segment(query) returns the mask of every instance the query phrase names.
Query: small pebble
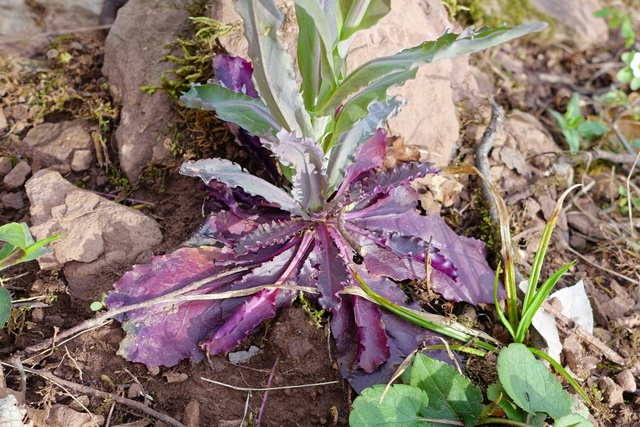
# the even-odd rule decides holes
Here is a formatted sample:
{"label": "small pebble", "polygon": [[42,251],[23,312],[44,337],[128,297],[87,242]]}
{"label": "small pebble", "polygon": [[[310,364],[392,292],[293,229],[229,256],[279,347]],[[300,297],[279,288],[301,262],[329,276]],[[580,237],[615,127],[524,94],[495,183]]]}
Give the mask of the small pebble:
{"label": "small pebble", "polygon": [[34,308],[31,312],[32,320],[37,323],[43,322],[44,318],[44,312],[42,308],[38,307]]}
{"label": "small pebble", "polygon": [[4,188],[9,191],[12,191],[23,186],[28,176],[31,172],[31,168],[28,163],[24,161],[20,161],[4,178],[3,182],[4,184]]}
{"label": "small pebble", "polygon": [[12,209],[19,210],[24,208],[24,200],[21,192],[14,193],[8,193],[2,196],[1,200],[4,207]]}
{"label": "small pebble", "polygon": [[183,424],[187,427],[200,427],[200,421],[199,417],[200,413],[199,403],[196,399],[191,399],[188,403],[185,408],[184,413],[182,420]]}
{"label": "small pebble", "polygon": [[610,378],[605,376],[600,378],[598,382],[598,386],[602,391],[604,399],[607,403],[610,408],[614,407],[616,405],[624,403],[623,394],[623,389]]}
{"label": "small pebble", "polygon": [[624,391],[631,392],[635,392],[637,388],[637,385],[633,374],[630,369],[627,369],[622,371],[616,375],[616,382],[621,386]]}
{"label": "small pebble", "polygon": [[55,59],[58,55],[59,53],[57,49],[49,49],[46,54],[47,58],[51,60]]}
{"label": "small pebble", "polygon": [[7,175],[12,169],[12,165],[10,159],[6,157],[0,157],[0,177],[3,177]]}
{"label": "small pebble", "polygon": [[132,383],[129,388],[128,392],[127,393],[127,397],[130,399],[134,399],[142,395],[143,391],[141,387],[136,383]]}

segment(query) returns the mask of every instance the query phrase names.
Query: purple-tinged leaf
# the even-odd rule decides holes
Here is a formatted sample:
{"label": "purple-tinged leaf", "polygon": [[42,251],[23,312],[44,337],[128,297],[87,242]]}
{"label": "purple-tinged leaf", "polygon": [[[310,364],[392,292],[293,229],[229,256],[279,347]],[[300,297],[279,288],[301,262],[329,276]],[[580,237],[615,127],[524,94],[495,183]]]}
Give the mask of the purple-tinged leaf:
{"label": "purple-tinged leaf", "polygon": [[218,83],[227,88],[232,90],[249,96],[253,98],[259,98],[259,94],[255,88],[252,78],[253,68],[250,62],[240,57],[236,57],[226,54],[222,54],[216,56],[213,60],[213,66],[215,75],[212,83]]}
{"label": "purple-tinged leaf", "polygon": [[[347,167],[344,179],[340,185],[336,195],[341,195],[348,189],[351,184],[359,175],[375,168],[382,167],[384,159],[386,155],[386,135],[383,129],[378,129],[370,140],[359,146],[355,156],[355,162]],[[331,163],[329,167],[336,167]]]}
{"label": "purple-tinged leaf", "polygon": [[376,305],[359,297],[353,296],[352,299],[354,309],[355,321],[357,326],[358,348],[354,361],[354,367],[361,369],[368,373],[372,373],[382,364],[387,361],[390,355],[390,350],[387,344],[387,337],[381,319],[381,315],[380,311]]}
{"label": "purple-tinged leaf", "polygon": [[277,133],[276,138],[262,138],[263,145],[272,151],[281,164],[295,171],[292,177],[293,188],[292,193],[295,200],[303,209],[310,211],[316,211],[321,208],[327,197],[327,179],[325,174],[326,162],[322,148],[316,141],[306,137],[298,138],[292,133],[282,130]]}
{"label": "purple-tinged leaf", "polygon": [[207,184],[212,180],[216,180],[224,183],[232,188],[239,187],[249,194],[263,197],[266,200],[277,204],[283,209],[295,215],[308,219],[308,215],[304,212],[291,196],[281,189],[251,174],[235,163],[222,159],[205,159],[194,162],[186,161],[181,167],[181,173],[188,176],[199,177]]}
{"label": "purple-tinged leaf", "polygon": [[394,187],[406,185],[415,179],[423,177],[429,174],[435,174],[440,172],[440,169],[436,167],[431,163],[420,163],[413,162],[401,164],[392,169],[384,170],[372,171],[362,178],[362,189],[365,194],[374,193],[387,192]]}
{"label": "purple-tinged leaf", "polygon": [[238,240],[235,246],[236,253],[241,254],[250,251],[255,251],[259,249],[279,243],[283,243],[297,233],[309,227],[311,223],[298,218],[294,218],[290,220],[261,224],[254,232],[246,234]]}
{"label": "purple-tinged leaf", "polygon": [[344,263],[341,258],[336,244],[331,238],[326,226],[319,226],[316,235],[317,242],[316,249],[310,256],[310,260],[318,266],[319,270],[318,279],[316,285],[320,295],[319,302],[323,308],[333,312],[341,305],[342,299],[339,293],[350,278]]}
{"label": "purple-tinged leaf", "polygon": [[287,301],[290,303],[295,296],[295,292],[289,291],[280,291],[276,289],[264,290],[258,294],[252,297],[241,306],[212,337],[203,344],[203,348],[210,354],[214,355],[230,351],[244,339],[263,321],[274,317],[277,309],[283,308],[290,304],[283,304],[277,305],[277,295],[279,292],[286,293],[288,297]]}

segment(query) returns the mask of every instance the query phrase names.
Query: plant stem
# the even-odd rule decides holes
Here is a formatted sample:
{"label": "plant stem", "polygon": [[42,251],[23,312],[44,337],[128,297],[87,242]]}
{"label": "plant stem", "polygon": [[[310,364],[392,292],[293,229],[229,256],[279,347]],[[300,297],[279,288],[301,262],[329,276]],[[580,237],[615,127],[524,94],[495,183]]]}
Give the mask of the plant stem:
{"label": "plant stem", "polygon": [[497,424],[517,426],[524,427],[535,427],[530,424],[522,422],[515,421],[507,419],[494,417],[489,417],[481,420],[475,424],[476,426],[490,424]]}

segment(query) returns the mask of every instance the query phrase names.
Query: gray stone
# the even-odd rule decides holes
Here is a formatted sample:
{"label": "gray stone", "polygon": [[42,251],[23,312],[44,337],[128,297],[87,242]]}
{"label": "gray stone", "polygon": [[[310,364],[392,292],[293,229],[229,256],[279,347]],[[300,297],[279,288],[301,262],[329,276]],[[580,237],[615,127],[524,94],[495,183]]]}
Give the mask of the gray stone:
{"label": "gray stone", "polygon": [[594,18],[594,12],[604,7],[604,3],[597,0],[529,0],[532,7],[554,19],[558,24],[558,28],[554,33],[554,40],[560,42],[565,43],[581,51],[604,44],[608,39],[608,29],[604,20],[599,18]]}
{"label": "gray stone", "polygon": [[[81,166],[87,162],[87,152],[89,165],[92,157],[93,144],[89,129],[89,123],[83,119],[74,121],[57,123],[47,123],[39,125],[30,130],[22,142],[22,146],[28,155],[39,160],[40,166],[45,168],[55,166],[66,170],[74,161],[78,163],[75,155],[81,156],[84,162]],[[89,166],[82,169],[73,170],[86,170]]]}
{"label": "gray stone", "polygon": [[0,55],[13,54],[27,57],[47,46],[49,39],[45,37],[34,37],[44,33],[87,26],[97,25],[104,0],[3,0],[0,4],[0,42]]}
{"label": "gray stone", "polygon": [[12,164],[10,159],[6,157],[0,157],[0,178],[2,178],[8,174],[12,169]]}
{"label": "gray stone", "polygon": [[607,403],[609,407],[613,407],[624,402],[623,395],[623,391],[622,387],[617,384],[609,377],[604,376],[599,379],[598,384],[599,387],[602,391],[604,399]]}
{"label": "gray stone", "polygon": [[637,386],[633,373],[630,369],[625,369],[616,375],[616,382],[621,386],[624,391],[631,392],[636,392]]}
{"label": "gray stone", "polygon": [[508,135],[504,145],[519,150],[525,158],[532,158],[531,162],[535,167],[543,169],[548,168],[551,162],[551,158],[542,154],[547,153],[557,153],[561,151],[550,134],[537,118],[527,113],[516,110],[506,120],[506,124],[508,131]]}
{"label": "gray stone", "polygon": [[20,161],[4,178],[3,182],[4,184],[4,188],[9,191],[12,191],[23,186],[28,176],[31,172],[31,168],[28,163],[24,161]]}
{"label": "gray stone", "polygon": [[147,84],[160,85],[162,73],[173,67],[171,63],[163,61],[166,54],[165,46],[175,41],[178,34],[187,21],[188,13],[183,7],[181,3],[170,0],[131,0],[119,12],[106,41],[103,74],[109,79],[111,95],[122,103],[121,118],[116,134],[121,168],[129,180],[136,181],[142,171],[153,157],[156,144],[162,143],[167,129],[167,124],[172,121],[171,98],[161,89],[150,96],[139,89]]}
{"label": "gray stone", "polygon": [[46,169],[38,172],[27,182],[26,188],[31,204],[32,233],[37,240],[56,234],[63,234],[65,238],[52,242],[53,253],[38,259],[42,269],[54,269],[63,267],[70,289],[71,297],[83,300],[95,299],[104,289],[96,289],[92,279],[105,268],[115,268],[133,262],[138,255],[162,242],[162,234],[158,225],[154,220],[135,210],[108,200],[90,192],[78,188],[65,180],[59,173]]}
{"label": "gray stone", "polygon": [[24,208],[24,200],[21,192],[14,193],[8,193],[2,196],[1,200],[4,207],[13,209],[18,210]]}
{"label": "gray stone", "polygon": [[91,167],[91,163],[93,159],[93,150],[78,150],[74,152],[73,157],[71,164],[71,169],[75,171],[85,171]]}

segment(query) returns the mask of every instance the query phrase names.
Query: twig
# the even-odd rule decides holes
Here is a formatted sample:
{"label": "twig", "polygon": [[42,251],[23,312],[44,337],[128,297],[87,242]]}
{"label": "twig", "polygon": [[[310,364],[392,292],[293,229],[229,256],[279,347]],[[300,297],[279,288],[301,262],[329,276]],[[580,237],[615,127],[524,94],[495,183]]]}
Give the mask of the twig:
{"label": "twig", "polygon": [[[488,179],[490,179],[490,167],[488,157],[489,153],[493,147],[499,127],[505,127],[504,109],[491,98],[492,111],[490,121],[480,141],[476,150],[476,161],[477,169]],[[497,208],[494,203],[490,203],[493,199],[490,191],[487,185],[480,179],[481,191],[484,199],[490,204],[489,211],[492,220],[495,224],[499,222]]]}
{"label": "twig", "polygon": [[632,200],[633,198],[630,187],[631,179],[635,168],[640,158],[640,153],[639,151],[637,155],[629,173],[626,180],[627,202],[629,220],[631,233],[631,236],[634,240],[636,237],[635,229],[633,221],[633,211]]}
{"label": "twig", "polygon": [[616,121],[612,120],[610,123],[618,138],[622,144],[629,154],[635,155],[636,154],[632,147],[629,144],[627,140],[622,133],[619,128]]}
{"label": "twig", "polygon": [[232,389],[238,391],[245,391],[249,392],[256,391],[263,391],[280,390],[300,388],[320,386],[324,385],[339,384],[339,381],[334,381],[315,383],[305,384],[301,385],[285,386],[277,387],[257,388],[253,388],[239,387],[220,382],[213,380],[207,378],[201,377],[201,380]]}
{"label": "twig", "polygon": [[113,402],[108,413],[105,423],[105,427],[109,427],[110,425],[111,418],[115,408],[115,402]]}
{"label": "twig", "polygon": [[[126,198],[122,200],[124,201],[135,204],[141,204],[146,205],[151,207],[155,207],[155,203],[143,201],[138,199],[130,198]],[[108,193],[100,192],[92,190],[87,190],[90,192],[101,196],[109,199],[114,200],[118,198],[118,195],[116,195]]]}
{"label": "twig", "polygon": [[543,310],[554,316],[558,322],[558,326],[561,326],[565,328],[565,333],[568,333],[569,329],[573,330],[576,336],[589,344],[600,352],[604,357],[617,364],[622,366],[626,365],[626,360],[603,342],[581,326],[575,323],[570,319],[565,316],[548,301],[545,301],[542,306]]}
{"label": "twig", "polygon": [[[268,390],[265,390],[260,408],[255,426],[259,427],[261,423],[261,420],[266,403],[268,394]],[[274,364],[268,379],[267,386],[268,389],[271,385],[271,384],[275,370],[278,365],[279,361],[279,356],[277,356]]]}
{"label": "twig", "polygon": [[21,382],[20,385],[20,392],[25,393],[27,392],[26,381],[26,376],[24,368],[21,362],[20,358],[16,357],[12,359],[11,358],[12,366],[17,369],[20,375]]}
{"label": "twig", "polygon": [[[118,395],[106,392],[62,379],[46,371],[37,369],[23,368],[26,372],[37,375],[41,377],[57,384],[82,393],[103,399],[111,399],[116,402],[138,410],[156,419],[175,427],[186,427],[182,423],[169,416],[156,411],[141,403]],[[0,362],[8,367],[13,365],[4,362]]]}
{"label": "twig", "polygon": [[[579,252],[575,250],[565,243],[565,248],[589,264],[608,273],[637,285],[640,285],[640,281],[631,278],[608,268],[602,266],[590,260]],[[562,239],[561,242],[565,242]]]}
{"label": "twig", "polygon": [[252,395],[252,393],[248,391],[247,395],[244,412],[243,417],[240,424],[240,427],[244,427],[245,423],[245,421],[249,408],[249,402]]}

